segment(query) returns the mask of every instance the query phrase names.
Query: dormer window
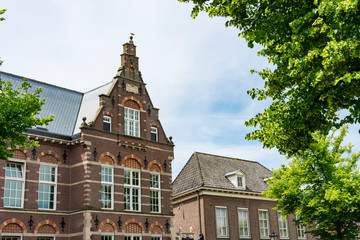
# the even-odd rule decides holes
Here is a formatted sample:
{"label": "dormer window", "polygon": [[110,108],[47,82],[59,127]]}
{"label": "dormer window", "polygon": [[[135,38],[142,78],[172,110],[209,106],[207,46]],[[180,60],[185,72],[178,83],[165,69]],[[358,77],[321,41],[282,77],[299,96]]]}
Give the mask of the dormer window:
{"label": "dormer window", "polygon": [[225,177],[237,188],[241,190],[245,190],[246,189],[245,180],[245,174],[240,170],[236,170],[238,171],[231,172],[226,174]]}

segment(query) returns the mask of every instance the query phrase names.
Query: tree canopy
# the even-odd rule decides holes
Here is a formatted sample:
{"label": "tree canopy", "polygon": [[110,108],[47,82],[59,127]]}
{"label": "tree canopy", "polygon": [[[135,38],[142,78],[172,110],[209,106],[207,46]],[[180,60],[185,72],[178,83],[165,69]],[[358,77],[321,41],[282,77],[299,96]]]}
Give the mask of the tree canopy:
{"label": "tree canopy", "polygon": [[30,93],[26,92],[32,87],[25,79],[20,88],[14,90],[11,82],[0,81],[0,159],[7,159],[13,155],[13,151],[10,149],[14,149],[18,146],[26,149],[37,145],[36,141],[28,139],[23,133],[29,128],[36,126],[46,125],[53,120],[53,116],[45,118],[40,118],[35,116],[40,112],[42,104],[43,106],[46,101],[40,99],[41,88],[36,89],[34,93]]}
{"label": "tree canopy", "polygon": [[[0,78],[0,159],[8,160],[7,159],[13,156],[13,150],[18,146],[24,148],[29,148],[38,144],[36,141],[28,139],[23,133],[29,128],[36,126],[46,125],[53,120],[53,115],[46,118],[40,118],[35,116],[40,112],[42,104],[44,106],[45,100],[40,99],[41,88],[36,89],[34,93],[27,93],[31,86],[25,79],[20,88],[14,90],[11,82],[2,81]],[[6,9],[0,10],[0,16],[6,12]],[[4,18],[0,17],[0,21],[4,20]],[[0,60],[0,67],[2,63]]]}
{"label": "tree canopy", "polygon": [[178,0],[182,2],[191,2],[195,4],[191,16],[196,17],[200,11],[205,11],[212,17],[219,16],[229,18],[225,25],[237,27],[251,48],[256,43],[263,47],[258,55],[266,56],[275,69],[268,68],[257,72],[265,81],[263,89],[252,89],[248,93],[252,98],[260,100],[271,99],[272,103],[269,107],[246,122],[246,126],[253,126],[259,129],[247,134],[246,139],[260,140],[267,149],[275,147],[281,152],[291,156],[299,150],[305,150],[313,140],[311,133],[318,131],[327,134],[333,126],[338,128],[347,123],[358,123],[360,119],[360,30],[360,8],[358,0],[304,0],[300,1],[266,0]]}
{"label": "tree canopy", "polygon": [[300,151],[288,166],[283,165],[278,169],[273,171],[273,177],[268,180],[269,188],[263,195],[277,200],[277,207],[282,210],[283,214],[293,214],[298,215],[297,224],[308,225],[308,231],[314,236],[320,236],[321,239],[346,239],[350,240],[357,239],[359,228],[358,224],[360,217],[360,178],[359,169],[357,163],[360,157],[360,153],[356,153],[351,154],[352,145],[342,146],[341,145],[347,129],[343,127],[339,136],[333,136],[334,132],[327,137],[317,132],[313,134],[314,142],[310,144],[309,149],[305,151]]}

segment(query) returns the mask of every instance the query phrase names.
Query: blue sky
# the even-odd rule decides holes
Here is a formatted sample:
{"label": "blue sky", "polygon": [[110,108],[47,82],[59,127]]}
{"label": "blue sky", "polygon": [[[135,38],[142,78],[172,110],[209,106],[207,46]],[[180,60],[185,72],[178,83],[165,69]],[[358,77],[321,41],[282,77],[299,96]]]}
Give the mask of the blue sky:
{"label": "blue sky", "polygon": [[[252,130],[244,126],[244,122],[266,107],[266,103],[253,101],[245,92],[253,87],[261,87],[263,83],[259,76],[250,74],[250,69],[259,70],[268,66],[267,59],[257,56],[258,49],[249,49],[243,39],[239,38],[237,29],[225,27],[225,19],[211,18],[202,13],[196,20],[190,18],[192,6],[175,0],[137,0],[129,1],[109,0],[105,1],[85,0],[40,0],[24,1],[2,0],[0,8],[7,8],[6,21],[0,23],[0,57],[4,62],[1,70],[67,88],[83,92],[94,88],[111,80],[120,64],[120,55],[122,51],[122,44],[128,41],[130,33],[135,33],[134,42],[137,46],[141,72],[154,106],[160,108],[160,119],[167,135],[172,136],[175,144],[175,159],[173,163],[173,175],[176,176],[194,151],[209,153],[257,161],[269,168],[276,168],[287,161],[274,150],[264,150],[259,142],[245,140],[245,135]],[[348,137],[355,142],[358,137],[357,133]]]}

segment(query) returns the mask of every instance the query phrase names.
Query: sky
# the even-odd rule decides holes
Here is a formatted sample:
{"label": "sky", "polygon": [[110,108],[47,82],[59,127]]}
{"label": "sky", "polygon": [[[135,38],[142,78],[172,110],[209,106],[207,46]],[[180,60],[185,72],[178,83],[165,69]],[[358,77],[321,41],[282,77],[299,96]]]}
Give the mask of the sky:
{"label": "sky", "polygon": [[[246,93],[249,89],[263,87],[263,81],[258,75],[250,73],[250,69],[260,70],[270,66],[266,58],[258,56],[259,46],[251,50],[242,38],[238,37],[239,31],[234,28],[225,28],[225,18],[210,18],[202,12],[196,20],[190,17],[192,5],[174,0],[134,0],[130,1],[118,0],[78,0],[74,1],[66,0],[1,0],[0,9],[6,8],[5,21],[0,23],[0,56],[3,63],[0,70],[77,91],[85,92],[111,81],[120,65],[120,55],[122,51],[122,44],[129,41],[130,32],[135,34],[133,41],[137,47],[137,54],[141,73],[154,106],[160,109],[159,117],[166,134],[173,137],[175,159],[172,166],[173,180],[194,151],[257,161],[269,169],[276,168],[288,161],[275,150],[263,149],[261,142],[245,140],[245,135],[255,129],[244,126],[244,122],[263,110],[269,104],[252,100]],[[350,134],[349,138],[354,144],[358,137],[357,134]]]}

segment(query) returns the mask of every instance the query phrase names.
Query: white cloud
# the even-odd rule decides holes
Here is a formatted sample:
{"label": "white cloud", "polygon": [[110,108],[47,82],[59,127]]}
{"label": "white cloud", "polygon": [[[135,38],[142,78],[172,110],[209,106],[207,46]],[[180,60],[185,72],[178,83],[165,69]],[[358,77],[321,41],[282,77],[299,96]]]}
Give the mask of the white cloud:
{"label": "white cloud", "polygon": [[102,1],[88,0],[68,1],[46,0],[23,1],[3,0],[2,7],[7,8],[6,21],[0,24],[1,37],[0,52],[4,63],[0,70],[24,76],[82,92],[92,89],[111,80],[120,65],[120,55],[122,51],[122,44],[128,41],[130,31],[135,33],[134,41],[137,46],[137,54],[140,59],[140,68],[153,104],[160,109],[160,119],[168,136],[172,135],[176,144],[174,166],[173,170],[176,175],[194,151],[198,151],[259,161],[269,168],[278,166],[284,159],[274,150],[264,150],[259,142],[244,140],[245,134],[251,130],[243,126],[243,122],[262,110],[268,104],[250,100],[245,91],[254,87],[261,87],[263,82],[258,75],[248,72],[253,68],[259,70],[268,65],[266,58],[256,56],[259,48],[249,49],[243,39],[239,38],[237,29],[224,27],[224,18],[210,18],[203,13],[195,20],[190,18],[191,4],[180,3],[175,0],[144,0],[122,1],[112,0]]}

